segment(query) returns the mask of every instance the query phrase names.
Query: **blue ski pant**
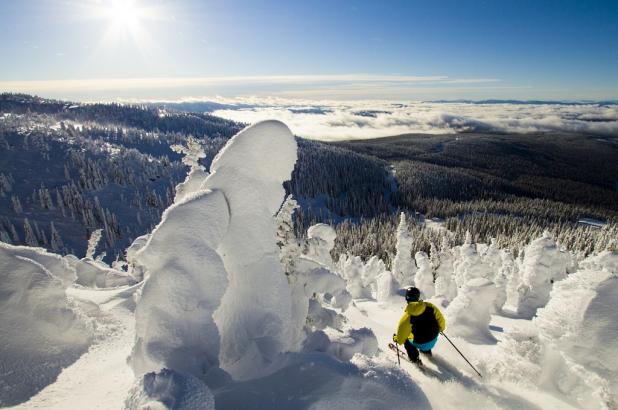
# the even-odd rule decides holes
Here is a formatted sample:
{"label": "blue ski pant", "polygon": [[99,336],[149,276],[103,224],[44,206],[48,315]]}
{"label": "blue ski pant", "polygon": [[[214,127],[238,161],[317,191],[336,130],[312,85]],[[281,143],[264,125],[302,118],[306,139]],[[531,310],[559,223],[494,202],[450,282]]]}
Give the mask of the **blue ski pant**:
{"label": "blue ski pant", "polygon": [[430,352],[437,342],[438,336],[436,338],[428,342],[424,343],[415,343],[414,341],[409,339],[404,342],[404,346],[408,355],[411,360],[416,360],[419,356],[419,350],[424,353]]}

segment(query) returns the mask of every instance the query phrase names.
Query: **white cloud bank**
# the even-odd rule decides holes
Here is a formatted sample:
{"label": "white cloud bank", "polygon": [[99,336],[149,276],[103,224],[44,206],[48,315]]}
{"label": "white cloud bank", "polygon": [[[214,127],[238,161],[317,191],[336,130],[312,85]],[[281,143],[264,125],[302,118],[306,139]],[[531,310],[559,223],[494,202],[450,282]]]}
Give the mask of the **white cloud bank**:
{"label": "white cloud bank", "polygon": [[[304,87],[328,87],[328,93],[339,88],[348,89],[362,88],[407,87],[422,84],[444,85],[457,84],[472,84],[495,83],[501,80],[492,78],[453,78],[442,75],[421,76],[405,75],[347,74],[319,75],[308,75],[258,75],[236,76],[182,77],[130,78],[73,79],[69,80],[36,80],[14,81],[0,81],[0,90],[12,92],[55,92],[115,90],[170,89],[176,89],[186,87],[206,87],[238,85],[243,86],[256,85],[263,86],[292,85],[301,88],[300,93],[305,92]],[[286,93],[291,91],[280,90],[276,93]],[[324,88],[318,88],[319,92],[324,94]]]}
{"label": "white cloud bank", "polygon": [[578,132],[606,136],[618,136],[618,105],[588,104],[527,104],[505,103],[500,104],[411,102],[401,103],[381,101],[314,101],[279,99],[244,98],[240,99],[222,99],[218,102],[230,104],[231,108],[214,111],[215,115],[242,122],[251,123],[266,119],[277,119],[286,123],[296,135],[308,138],[322,140],[366,139],[410,133],[444,133],[486,131],[519,133],[542,132]]}

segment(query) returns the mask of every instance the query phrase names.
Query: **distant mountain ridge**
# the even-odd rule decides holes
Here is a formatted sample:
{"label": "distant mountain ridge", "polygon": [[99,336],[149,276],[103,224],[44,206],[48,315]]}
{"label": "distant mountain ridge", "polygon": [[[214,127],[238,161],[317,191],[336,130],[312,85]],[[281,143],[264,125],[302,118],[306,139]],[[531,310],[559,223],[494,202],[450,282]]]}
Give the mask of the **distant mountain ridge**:
{"label": "distant mountain ridge", "polygon": [[453,100],[433,100],[427,102],[438,103],[455,103],[478,104],[503,104],[526,105],[583,105],[581,104],[590,105],[598,105],[602,106],[613,105],[618,105],[618,100],[523,100],[501,99],[487,99],[481,100],[459,99]]}

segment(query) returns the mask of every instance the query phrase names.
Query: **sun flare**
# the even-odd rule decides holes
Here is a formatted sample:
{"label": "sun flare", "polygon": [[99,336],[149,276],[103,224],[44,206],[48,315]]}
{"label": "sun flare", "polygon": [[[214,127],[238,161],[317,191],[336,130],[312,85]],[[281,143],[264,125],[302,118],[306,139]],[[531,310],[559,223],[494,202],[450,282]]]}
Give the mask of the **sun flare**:
{"label": "sun flare", "polygon": [[110,4],[108,14],[116,27],[122,29],[132,29],[140,24],[140,20],[143,14],[143,10],[133,1],[127,0],[115,0]]}

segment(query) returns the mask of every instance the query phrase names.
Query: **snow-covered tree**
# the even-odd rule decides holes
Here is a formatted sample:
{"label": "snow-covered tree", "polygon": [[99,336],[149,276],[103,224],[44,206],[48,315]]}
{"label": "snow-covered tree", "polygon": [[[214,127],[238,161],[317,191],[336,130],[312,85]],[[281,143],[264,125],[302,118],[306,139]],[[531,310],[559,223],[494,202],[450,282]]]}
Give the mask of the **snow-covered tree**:
{"label": "snow-covered tree", "polygon": [[467,282],[475,278],[484,278],[490,280],[494,275],[488,266],[483,262],[477,249],[477,245],[471,242],[471,236],[469,233],[466,237],[466,242],[458,248],[458,254],[453,264],[454,268],[454,276],[458,287],[462,287]]}
{"label": "snow-covered tree", "polygon": [[0,173],[0,196],[4,196],[4,195],[12,190],[12,185],[10,177],[2,173]]}
{"label": "snow-covered tree", "polygon": [[373,295],[376,291],[376,284],[377,279],[383,272],[387,271],[384,261],[376,256],[373,256],[366,262],[362,270],[361,277],[363,286],[370,291]]}
{"label": "snow-covered tree", "polygon": [[[184,155],[181,162],[190,167],[190,171],[184,181],[176,186],[175,191],[176,193],[174,201],[177,203],[181,201],[191,193],[197,191],[209,174],[202,165],[200,165],[199,160],[206,157],[206,155],[203,143],[191,136],[186,139],[185,145],[174,145],[170,148],[176,152]],[[154,197],[156,199],[156,192]]]}
{"label": "snow-covered tree", "polygon": [[38,224],[36,220],[33,220],[33,226],[36,237],[39,243],[44,247],[48,245],[48,242],[45,234],[43,230],[39,228]]}
{"label": "snow-covered tree", "polygon": [[405,213],[401,212],[399,223],[396,233],[396,254],[392,264],[392,272],[395,279],[399,284],[402,287],[408,286],[414,283],[414,277],[417,267],[412,256],[412,237],[410,233]]}
{"label": "snow-covered tree", "polygon": [[63,217],[67,216],[66,215],[66,213],[64,201],[60,192],[57,188],[56,191],[56,202],[58,207],[61,211]]}
{"label": "snow-covered tree", "polygon": [[10,224],[10,230],[12,241],[14,244],[18,244],[21,243],[19,235],[14,225],[12,224]]}
{"label": "snow-covered tree", "polygon": [[566,278],[568,265],[570,260],[569,255],[565,252],[561,251],[549,232],[545,232],[543,236],[533,241],[525,249],[522,270],[522,282],[518,289],[519,297],[517,311],[520,314],[527,317],[532,317],[538,308],[545,306],[549,300],[550,292],[555,282]]}
{"label": "snow-covered tree", "polygon": [[289,178],[296,160],[296,142],[288,128],[278,121],[265,121],[247,128],[232,138],[213,161],[210,173],[196,192],[168,208],[148,242],[136,255],[136,261],[146,268],[146,279],[141,299],[136,308],[136,342],[131,360],[135,372],[140,374],[166,367],[200,376],[210,368],[219,365],[236,379],[248,379],[259,376],[278,355],[294,346],[305,323],[306,316],[292,316],[292,289],[280,264],[276,238],[275,214],[283,202],[285,193],[282,183]]}
{"label": "snow-covered tree", "polygon": [[63,249],[64,245],[60,234],[55,227],[53,220],[50,224],[50,245],[51,249],[55,252],[58,252]]}
{"label": "snow-covered tree", "polygon": [[394,278],[390,271],[386,270],[377,276],[376,281],[376,300],[379,302],[387,302],[397,295],[398,285],[397,281]]}
{"label": "snow-covered tree", "polygon": [[277,224],[277,245],[280,250],[280,259],[285,273],[288,275],[292,273],[301,254],[301,247],[299,241],[294,232],[293,215],[298,206],[292,195],[288,195],[284,203],[278,213],[276,218]]}
{"label": "snow-covered tree", "polygon": [[354,299],[363,298],[371,298],[371,290],[363,284],[363,273],[365,265],[360,257],[348,254],[341,254],[338,263],[338,271],[346,281],[346,286],[348,291]]}
{"label": "snow-covered tree", "polygon": [[186,140],[184,145],[172,145],[170,148],[175,152],[180,154],[184,154],[182,161],[183,163],[191,168],[191,170],[198,169],[204,170],[204,167],[199,164],[199,160],[206,157],[204,146],[201,141],[190,135]]}
{"label": "snow-covered tree", "polygon": [[28,219],[29,218],[24,218],[23,226],[24,232],[25,242],[27,245],[35,247],[40,245],[39,244],[36,235]]}
{"label": "snow-covered tree", "polygon": [[508,252],[499,249],[497,242],[493,237],[489,246],[482,252],[481,257],[482,260],[489,270],[489,274],[488,278],[496,285],[496,299],[494,303],[495,310],[499,312],[506,301],[506,297],[507,275],[510,275],[510,261]]}
{"label": "snow-covered tree", "polygon": [[324,224],[317,224],[310,227],[307,232],[307,238],[304,253],[310,258],[321,263],[326,266],[332,269],[334,265],[331,254],[331,252],[334,246],[336,237],[336,232],[330,225]]}
{"label": "snow-covered tree", "polygon": [[13,211],[17,214],[23,212],[23,208],[19,199],[16,195],[12,195],[11,198],[11,204]]}
{"label": "snow-covered tree", "polygon": [[455,282],[453,275],[454,273],[452,249],[448,245],[448,241],[445,236],[438,255],[440,263],[435,273],[435,284],[436,296],[442,298],[445,302],[447,304],[455,298],[457,294],[457,285]]}
{"label": "snow-covered tree", "polygon": [[51,196],[48,189],[46,187],[42,186],[38,191],[39,199],[41,208],[48,210],[53,209],[53,204]]}
{"label": "snow-covered tree", "polygon": [[415,255],[416,265],[418,266],[418,270],[415,276],[415,285],[421,292],[421,297],[424,299],[428,299],[434,296],[435,292],[434,277],[431,263],[428,255],[424,252],[417,252]]}
{"label": "snow-covered tree", "polygon": [[94,259],[95,255],[96,249],[101,239],[102,235],[102,229],[97,229],[92,232],[89,239],[86,253],[85,258]]}
{"label": "snow-covered tree", "polygon": [[12,243],[11,239],[9,235],[6,231],[2,230],[0,230],[0,241],[3,242],[11,244]]}
{"label": "snow-covered tree", "polygon": [[495,341],[488,328],[491,320],[491,314],[496,296],[496,286],[490,281],[484,278],[479,277],[468,280],[460,289],[456,297],[448,306],[446,313],[446,317],[449,329],[449,335],[462,337],[469,341],[479,343],[486,343]]}

